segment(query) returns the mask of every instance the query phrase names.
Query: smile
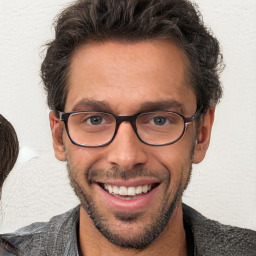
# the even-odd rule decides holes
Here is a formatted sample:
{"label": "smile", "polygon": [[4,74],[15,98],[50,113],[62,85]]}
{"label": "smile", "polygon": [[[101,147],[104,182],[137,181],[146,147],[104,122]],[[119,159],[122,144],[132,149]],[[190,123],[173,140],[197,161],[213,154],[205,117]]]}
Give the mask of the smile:
{"label": "smile", "polygon": [[108,184],[102,184],[102,186],[106,192],[107,191],[110,194],[118,196],[130,196],[135,197],[133,196],[138,196],[149,193],[151,190],[157,186],[157,184],[155,184],[132,186],[127,187],[125,186],[120,186]]}
{"label": "smile", "polygon": [[112,180],[106,181],[101,181],[95,182],[95,193],[97,193],[102,206],[104,206],[112,211],[121,211],[132,212],[144,210],[150,208],[161,194],[162,189],[161,182],[154,180],[145,179],[144,181],[140,180],[127,181],[117,180]]}

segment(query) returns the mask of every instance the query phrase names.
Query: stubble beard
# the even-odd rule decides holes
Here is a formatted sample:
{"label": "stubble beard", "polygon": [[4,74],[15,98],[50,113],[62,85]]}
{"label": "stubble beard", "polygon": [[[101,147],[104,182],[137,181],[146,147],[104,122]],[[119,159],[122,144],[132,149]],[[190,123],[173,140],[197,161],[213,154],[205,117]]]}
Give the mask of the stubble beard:
{"label": "stubble beard", "polygon": [[[69,175],[71,185],[75,193],[80,200],[82,206],[90,217],[96,227],[107,240],[116,245],[122,248],[139,249],[143,249],[149,246],[159,235],[163,231],[170,219],[176,207],[182,196],[182,195],[188,184],[190,179],[192,167],[192,164],[190,160],[189,168],[190,168],[188,177],[184,184],[184,179],[181,179],[179,185],[178,183],[177,191],[174,196],[172,201],[168,203],[168,196],[163,204],[161,211],[157,212],[152,216],[152,220],[151,225],[146,227],[136,236],[128,239],[126,235],[122,236],[113,230],[99,210],[90,195],[84,191],[73,175],[75,173],[67,161],[67,167]],[[140,213],[127,213],[125,214],[116,214],[115,216],[118,220],[123,222],[130,223],[134,222],[140,218]],[[182,173],[186,173],[183,167]],[[186,169],[188,166],[186,163]]]}

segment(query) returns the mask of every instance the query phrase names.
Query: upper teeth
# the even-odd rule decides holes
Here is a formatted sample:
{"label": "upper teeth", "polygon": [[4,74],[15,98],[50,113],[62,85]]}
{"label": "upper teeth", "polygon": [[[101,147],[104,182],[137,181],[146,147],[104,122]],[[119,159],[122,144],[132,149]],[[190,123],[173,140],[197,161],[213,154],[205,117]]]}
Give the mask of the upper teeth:
{"label": "upper teeth", "polygon": [[119,195],[124,196],[131,196],[138,195],[144,193],[146,193],[151,190],[152,186],[153,185],[144,185],[133,187],[117,186],[108,184],[104,184],[104,188],[110,193]]}

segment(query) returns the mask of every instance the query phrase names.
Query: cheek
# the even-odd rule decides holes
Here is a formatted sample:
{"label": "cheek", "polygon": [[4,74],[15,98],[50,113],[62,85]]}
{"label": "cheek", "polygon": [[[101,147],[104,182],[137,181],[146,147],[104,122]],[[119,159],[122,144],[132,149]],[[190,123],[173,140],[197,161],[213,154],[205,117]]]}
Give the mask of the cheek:
{"label": "cheek", "polygon": [[189,160],[191,160],[192,144],[193,143],[182,143],[182,141],[180,141],[175,144],[167,146],[165,146],[157,151],[157,156],[160,162],[161,162],[169,169],[175,169],[182,166]]}
{"label": "cheek", "polygon": [[179,184],[181,179],[183,184],[183,179],[186,180],[189,175],[192,163],[191,156],[193,149],[193,142],[190,138],[190,141],[186,141],[184,136],[183,139],[175,144],[163,147],[158,149],[156,155],[155,153],[155,158],[159,160],[157,161],[163,166],[170,172],[171,184],[175,185],[175,186]]}
{"label": "cheek", "polygon": [[66,156],[67,156],[67,160],[72,170],[77,171],[81,170],[84,172],[92,167],[98,162],[101,157],[101,155],[99,151],[99,148],[88,148],[75,145],[70,141],[67,135],[64,135],[63,138]]}

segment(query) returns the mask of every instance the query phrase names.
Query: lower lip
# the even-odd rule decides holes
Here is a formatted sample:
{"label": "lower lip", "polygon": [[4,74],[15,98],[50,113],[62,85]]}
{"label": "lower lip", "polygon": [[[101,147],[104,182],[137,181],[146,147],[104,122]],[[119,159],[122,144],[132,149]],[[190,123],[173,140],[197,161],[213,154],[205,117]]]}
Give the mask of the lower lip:
{"label": "lower lip", "polygon": [[102,204],[107,204],[108,207],[112,209],[124,211],[137,211],[142,210],[148,207],[153,203],[154,199],[155,196],[156,198],[156,194],[160,188],[160,185],[159,185],[153,189],[148,193],[139,195],[133,199],[131,197],[129,200],[114,196],[114,195],[110,194],[97,184],[97,189],[99,192],[99,197]]}

